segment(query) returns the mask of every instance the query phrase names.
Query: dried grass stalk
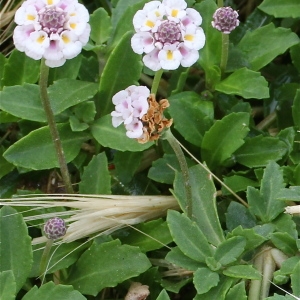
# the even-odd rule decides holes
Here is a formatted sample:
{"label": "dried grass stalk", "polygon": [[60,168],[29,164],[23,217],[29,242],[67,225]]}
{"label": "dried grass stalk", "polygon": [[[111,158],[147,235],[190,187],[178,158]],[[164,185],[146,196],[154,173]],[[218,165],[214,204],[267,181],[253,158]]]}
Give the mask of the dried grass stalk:
{"label": "dried grass stalk", "polygon": [[[131,225],[138,224],[145,221],[165,216],[168,209],[172,209],[179,210],[179,206],[176,200],[173,196],[134,196],[112,195],[70,195],[47,194],[45,195],[37,195],[13,199],[1,199],[0,205],[27,207],[35,207],[31,210],[46,208],[63,207],[68,208],[71,210],[60,212],[56,212],[44,214],[37,214],[23,218],[26,222],[39,219],[46,219],[54,217],[62,217],[66,216],[65,221],[69,226],[66,234],[62,239],[63,242],[71,242],[104,231],[108,234],[127,225]],[[33,239],[32,244],[40,244],[46,241],[46,237],[41,237]]]}

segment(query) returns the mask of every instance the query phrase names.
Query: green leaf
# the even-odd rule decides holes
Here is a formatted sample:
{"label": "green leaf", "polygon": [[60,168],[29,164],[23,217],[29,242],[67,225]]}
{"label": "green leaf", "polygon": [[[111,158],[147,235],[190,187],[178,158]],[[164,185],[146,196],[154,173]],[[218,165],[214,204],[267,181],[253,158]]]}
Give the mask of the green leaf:
{"label": "green leaf", "polygon": [[292,108],[292,113],[295,126],[297,126],[299,130],[300,126],[300,90],[298,89],[295,96]]}
{"label": "green leaf", "polygon": [[266,137],[261,135],[251,138],[246,138],[244,144],[233,154],[237,162],[250,168],[266,166],[269,161],[277,161],[283,157],[286,153],[288,149],[287,144],[278,138],[274,137]]}
{"label": "green leaf", "polygon": [[[229,177],[224,177],[224,180],[223,180],[226,185],[235,192],[244,191],[246,190],[248,186],[252,186],[255,187],[259,186],[259,183],[258,182],[246,177],[238,175],[234,175]],[[222,187],[222,194],[224,195],[228,195],[232,193],[229,191],[224,187]]]}
{"label": "green leaf", "polygon": [[[189,168],[189,178],[192,189],[193,215],[193,219],[197,224],[200,229],[205,234],[207,241],[217,247],[224,239],[224,234],[219,219],[216,206],[216,190],[211,176],[202,166],[198,165]],[[187,205],[186,200],[184,184],[181,173],[176,173],[174,185],[174,195],[177,199],[183,211],[186,212]]]}
{"label": "green leaf", "polygon": [[228,277],[220,276],[220,280],[219,284],[211,289],[206,293],[204,294],[196,295],[196,297],[192,300],[220,300],[225,299],[225,296],[232,285],[233,281],[233,279]]}
{"label": "green leaf", "polygon": [[[184,139],[197,146],[200,148],[203,137],[205,133],[211,126],[213,122],[213,117],[214,113],[213,108],[213,103],[209,101],[202,100],[200,96],[193,92],[183,92],[173,96],[168,99],[170,103],[170,108],[169,106],[168,111],[174,120],[174,125],[176,129],[184,138]],[[184,107],[186,109],[181,109]]]}
{"label": "green leaf", "polygon": [[123,184],[125,183],[129,183],[132,179],[135,173],[139,167],[143,156],[143,152],[125,152],[117,151],[114,155],[114,161],[116,172],[116,174],[118,178]]}
{"label": "green leaf", "polygon": [[111,36],[111,38],[108,43],[109,47],[114,47],[127,32],[133,30],[133,25],[132,21],[134,16],[138,10],[142,9],[147,0],[129,0],[125,1],[118,1],[117,6],[113,9],[112,18],[112,22],[113,30]]}
{"label": "green leaf", "polygon": [[[179,163],[177,158],[175,154],[169,154],[165,153],[163,157],[158,159],[153,162],[151,168],[149,169],[148,176],[149,178],[158,182],[172,184],[175,178],[176,170],[179,172],[181,171]],[[186,160],[189,167],[194,165],[195,164],[193,161],[186,157]]]}
{"label": "green leaf", "polygon": [[120,239],[122,243],[130,245],[139,247],[142,252],[146,252],[154,250],[159,249],[172,242],[172,238],[168,227],[167,222],[161,219],[158,219],[144,223],[139,224],[134,227],[137,229],[131,229],[130,231],[126,232],[125,236],[121,236]]}
{"label": "green leaf", "polygon": [[12,270],[8,270],[6,271],[0,272],[0,299],[11,300],[15,300],[16,292],[16,284],[13,272]]}
{"label": "green leaf", "polygon": [[79,104],[74,107],[74,112],[76,117],[84,122],[88,123],[93,121],[96,114],[96,112],[95,103],[92,101],[88,101]]}
{"label": "green leaf", "polygon": [[[23,119],[41,122],[46,122],[46,116],[40,98],[40,90],[38,85],[28,84],[26,83],[22,86],[5,87],[0,94],[1,101],[0,106],[1,109],[13,115]],[[67,108],[92,98],[97,91],[97,84],[88,82],[74,80],[72,79],[61,79],[48,88],[49,96],[54,115],[59,114]]]}
{"label": "green leaf", "polygon": [[299,1],[297,0],[285,0],[284,2],[280,0],[265,0],[257,7],[266,13],[274,16],[277,18],[287,18],[291,17],[296,18],[300,17],[300,12]]}
{"label": "green leaf", "polygon": [[0,259],[1,263],[0,268],[0,272],[12,270],[14,276],[16,287],[14,292],[18,292],[24,284],[30,272],[32,263],[32,256],[31,239],[28,233],[26,224],[20,214],[18,214],[16,210],[10,207],[6,206],[1,208],[0,213]]}
{"label": "green leaf", "polygon": [[142,70],[142,64],[139,55],[135,54],[132,50],[130,40],[131,42],[132,32],[127,32],[129,33],[124,34],[122,38],[109,57],[107,62],[101,75],[99,89],[99,96],[100,102],[96,103],[98,114],[100,111],[102,116],[107,114],[113,111],[113,107],[112,98],[116,93],[124,89],[133,84],[138,85],[138,81]]}
{"label": "green leaf", "polygon": [[102,152],[92,158],[88,165],[84,169],[84,171],[79,186],[79,190],[81,194],[111,194],[111,177],[109,173],[107,160],[106,156],[104,152]]}
{"label": "green leaf", "polygon": [[7,62],[8,59],[1,53],[0,54],[0,90],[2,90],[3,85],[2,83],[4,71],[4,67]]}
{"label": "green leaf", "polygon": [[274,272],[274,277],[275,283],[286,283],[289,278],[289,277],[293,272],[295,268],[300,261],[300,257],[298,256],[292,256],[283,261],[281,266],[280,269]]}
{"label": "green leaf", "polygon": [[[17,166],[34,170],[51,169],[49,168],[59,167],[55,149],[52,140],[48,126],[46,126],[33,131],[9,147],[4,154],[5,159]],[[71,131],[69,124],[59,124],[57,125],[67,163],[71,161],[76,157],[79,152],[83,142],[91,137],[85,133],[81,132],[76,133]]]}
{"label": "green leaf", "polygon": [[201,15],[203,19],[201,26],[203,29],[207,37],[205,46],[199,51],[200,57],[198,61],[202,68],[204,69],[206,78],[206,85],[213,87],[218,80],[219,79],[220,71],[218,67],[216,69],[214,66],[219,65],[221,60],[222,40],[222,34],[211,26],[212,16],[217,8],[216,1],[202,1],[201,3],[197,3],[194,7]]}
{"label": "green leaf", "polygon": [[224,266],[229,264],[237,260],[241,255],[244,251],[246,246],[246,240],[244,237],[240,236],[236,236],[228,239],[220,244],[217,248],[214,255],[215,260]]}
{"label": "green leaf", "polygon": [[298,54],[299,54],[300,48],[300,44],[298,44],[294,45],[294,46],[290,48],[290,53],[293,64],[296,68],[298,71],[299,73],[300,71],[300,58]]}
{"label": "green leaf", "polygon": [[286,254],[290,256],[294,255],[299,252],[296,244],[295,238],[291,237],[288,233],[284,232],[275,232],[270,235],[270,238],[273,244],[279,249]]}
{"label": "green leaf", "polygon": [[167,254],[165,258],[167,261],[172,263],[179,267],[192,271],[196,271],[199,267],[204,266],[204,264],[199,263],[183,254],[179,247],[173,247]]}
{"label": "green leaf", "polygon": [[94,41],[96,45],[100,45],[106,42],[108,39],[111,33],[112,29],[110,18],[108,14],[104,8],[100,7],[93,12],[93,14],[91,14],[89,22],[91,26],[91,32],[90,36],[93,41]]}
{"label": "green leaf", "polygon": [[72,285],[84,294],[96,296],[104,287],[113,287],[122,282],[128,279],[136,276],[146,271],[151,265],[146,255],[141,252],[138,247],[134,247],[126,245],[122,245],[118,239],[113,241],[98,245],[94,242],[92,246],[82,255],[76,264],[68,279],[68,283]]}
{"label": "green leaf", "polygon": [[[88,246],[88,244],[83,244],[79,242],[72,242],[70,243],[63,243],[51,247],[49,264],[47,268],[47,274],[52,274],[57,271],[67,268],[75,263],[83,252]],[[40,263],[41,259],[44,249],[39,245],[33,245],[33,263],[31,271],[29,277],[36,277],[40,276]]]}
{"label": "green leaf", "polygon": [[260,75],[260,73],[250,70],[246,68],[242,68],[237,70],[225,79],[215,85],[215,89],[220,92],[227,94],[233,95],[237,95],[241,96],[246,99],[254,98],[259,99],[268,98],[269,94],[268,83],[264,77]]}
{"label": "green leaf", "polygon": [[300,296],[300,262],[298,262],[293,271],[293,274],[291,274],[291,285],[293,290],[293,294],[296,296]]}
{"label": "green leaf", "polygon": [[23,300],[41,300],[39,299],[48,300],[56,299],[73,300],[85,300],[86,298],[79,292],[75,290],[74,290],[72,286],[63,285],[59,284],[59,285],[54,284],[54,282],[49,282],[38,288],[35,286],[29,290],[31,291],[29,291],[22,299]]}
{"label": "green leaf", "polygon": [[246,54],[251,65],[253,70],[255,71],[259,70],[266,65],[271,62],[274,58],[283,53],[289,48],[295,44],[299,43],[299,37],[289,29],[283,28],[275,28],[274,24],[271,23],[265,26],[260,27],[252,31],[247,31],[246,33],[238,45],[238,48],[242,50]]}
{"label": "green leaf", "polygon": [[70,126],[73,132],[83,131],[89,128],[89,125],[85,123],[81,122],[80,121],[77,117],[73,116],[72,116],[69,118]]}
{"label": "green leaf", "polygon": [[250,265],[236,265],[234,266],[230,266],[223,271],[223,274],[230,277],[237,278],[250,279],[255,280],[259,280],[261,279],[261,275],[255,268]]}
{"label": "green leaf", "polygon": [[300,187],[298,186],[291,186],[287,189],[285,188],[280,191],[277,198],[278,200],[289,201],[300,201]]}
{"label": "green leaf", "polygon": [[97,141],[102,146],[121,151],[142,151],[152,146],[154,142],[148,142],[144,144],[138,143],[136,139],[131,139],[126,136],[126,131],[125,126],[121,125],[115,129],[112,125],[112,120],[110,115],[106,115],[96,121],[91,127],[91,132],[93,136]]}
{"label": "green leaf", "polygon": [[277,197],[280,191],[284,186],[283,176],[279,166],[274,161],[270,161],[265,169],[263,177],[261,183],[261,187],[260,192],[252,187],[248,187],[247,192],[247,197],[250,211],[261,219],[265,223],[269,222],[276,218],[284,209],[285,203],[277,200]]}
{"label": "green leaf", "polygon": [[18,85],[14,86],[4,87],[3,91],[0,92],[0,109],[20,118],[33,121],[42,122],[46,122],[46,116],[40,99],[40,95],[39,86],[34,84],[28,84],[26,83],[22,86]]}
{"label": "green leaf", "polygon": [[280,214],[276,219],[271,222],[276,225],[277,231],[286,233],[290,235],[294,240],[297,240],[298,236],[297,226],[291,215],[287,214]]}
{"label": "green leaf", "polygon": [[239,113],[232,113],[226,116],[221,120],[216,121],[214,125],[205,133],[202,143],[202,147],[201,151],[202,159],[207,163],[208,167],[212,170],[221,165],[226,159],[230,158],[234,151],[235,151],[244,144],[244,138],[249,130],[248,126],[249,122],[249,114],[241,112]]}
{"label": "green leaf", "polygon": [[13,50],[4,66],[2,86],[6,86],[21,85],[25,83],[35,83],[38,81],[39,75],[40,61],[37,61],[30,58],[24,53],[19,51],[15,49]]}
{"label": "green leaf", "polygon": [[228,207],[226,215],[226,222],[227,228],[228,230],[232,230],[236,227],[241,226],[244,228],[251,228],[255,226],[256,225],[256,221],[247,208],[243,205],[237,202],[233,201],[231,201]]}
{"label": "green leaf", "polygon": [[83,56],[80,54],[75,57],[76,58],[71,59],[67,59],[65,63],[60,67],[52,68],[50,68],[49,73],[49,77],[48,81],[50,85],[51,84],[55,81],[59,80],[60,79],[65,79],[67,78],[75,80],[78,76],[79,69],[80,69],[83,62]]}
{"label": "green leaf", "polygon": [[4,176],[12,171],[15,167],[14,165],[10,163],[3,157],[3,152],[4,154],[5,150],[3,146],[0,146],[0,179]]}
{"label": "green leaf", "polygon": [[225,300],[230,300],[234,299],[243,300],[248,300],[245,288],[245,283],[246,282],[242,281],[232,287],[227,294]]}
{"label": "green leaf", "polygon": [[75,105],[87,100],[91,98],[96,94],[98,87],[96,83],[81,81],[72,79],[61,79],[57,81],[52,85],[48,88],[48,92],[52,108],[55,115],[56,115],[68,108]]}
{"label": "green leaf", "polygon": [[170,300],[170,299],[166,291],[167,290],[162,290],[156,299],[157,300]]}
{"label": "green leaf", "polygon": [[[228,233],[227,238],[230,238],[234,236],[241,236],[245,238],[247,242],[246,246],[245,247],[245,251],[253,250],[269,239],[263,236],[264,235],[258,234],[254,229],[256,228],[254,227],[250,229],[245,229],[241,227],[243,226],[237,226],[232,232]],[[266,234],[267,236],[270,234]]]}
{"label": "green leaf", "polygon": [[193,281],[193,282],[198,294],[203,294],[207,292],[213,287],[217,286],[219,281],[219,277],[218,273],[214,272],[207,268],[199,268],[199,270],[198,268],[194,274]]}
{"label": "green leaf", "polygon": [[205,258],[212,255],[213,251],[211,247],[208,243],[206,238],[195,222],[191,221],[188,217],[173,210],[168,211],[167,219],[168,225],[172,236],[174,240],[182,252],[187,256],[199,262],[205,262]]}

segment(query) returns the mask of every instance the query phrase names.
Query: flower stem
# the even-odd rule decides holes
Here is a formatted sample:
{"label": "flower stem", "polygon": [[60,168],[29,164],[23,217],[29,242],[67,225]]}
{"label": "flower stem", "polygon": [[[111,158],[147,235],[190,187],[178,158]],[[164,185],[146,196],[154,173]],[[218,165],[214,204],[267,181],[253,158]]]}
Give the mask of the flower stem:
{"label": "flower stem", "polygon": [[41,280],[42,284],[45,283],[46,269],[49,256],[51,248],[53,244],[53,240],[49,239],[47,239],[47,240],[44,251],[43,252],[40,263],[40,277],[44,279]]}
{"label": "flower stem", "polygon": [[39,83],[40,87],[40,95],[44,110],[47,117],[48,124],[53,143],[54,144],[58,160],[61,172],[62,178],[64,182],[66,189],[68,193],[74,193],[71,182],[70,176],[68,170],[66,161],[59,134],[50,102],[47,90],[49,70],[49,67],[45,65],[44,59],[41,60],[40,75],[40,79]]}
{"label": "flower stem", "polygon": [[153,81],[151,90],[151,94],[155,94],[156,95],[159,85],[161,77],[163,73],[163,69],[159,69],[161,70],[158,70],[155,74]]}
{"label": "flower stem", "polygon": [[189,176],[189,172],[187,163],[183,152],[178,142],[170,130],[166,130],[164,133],[163,138],[165,138],[169,143],[171,147],[172,147],[179,162],[179,163],[183,177],[183,182],[185,190],[187,207],[186,208],[187,216],[192,219],[193,214],[192,195],[192,191]]}
{"label": "flower stem", "polygon": [[220,64],[221,74],[223,75],[226,69],[227,62],[228,58],[228,54],[229,40],[229,34],[226,34],[222,33],[222,47],[221,60]]}
{"label": "flower stem", "polygon": [[223,7],[224,6],[223,1],[224,0],[217,0],[217,3],[218,7]]}

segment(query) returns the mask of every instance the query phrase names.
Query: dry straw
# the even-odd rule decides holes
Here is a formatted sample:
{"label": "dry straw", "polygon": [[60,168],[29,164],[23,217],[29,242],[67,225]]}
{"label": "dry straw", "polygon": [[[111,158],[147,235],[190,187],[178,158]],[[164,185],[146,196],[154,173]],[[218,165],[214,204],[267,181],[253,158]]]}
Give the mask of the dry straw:
{"label": "dry straw", "polygon": [[[172,209],[179,210],[179,206],[176,200],[173,196],[134,196],[112,195],[72,195],[46,194],[44,195],[28,195],[28,197],[9,199],[2,199],[0,205],[28,207],[33,207],[32,212],[38,209],[53,208],[66,208],[69,210],[40,214],[36,214],[24,217],[24,222],[41,219],[47,219],[55,217],[63,217],[68,226],[66,235],[62,238],[62,242],[70,242],[96,234],[104,231],[107,235],[114,231],[127,225],[133,225],[153,219],[165,216],[168,209]],[[46,236],[33,239],[32,244],[40,244],[46,242]]]}

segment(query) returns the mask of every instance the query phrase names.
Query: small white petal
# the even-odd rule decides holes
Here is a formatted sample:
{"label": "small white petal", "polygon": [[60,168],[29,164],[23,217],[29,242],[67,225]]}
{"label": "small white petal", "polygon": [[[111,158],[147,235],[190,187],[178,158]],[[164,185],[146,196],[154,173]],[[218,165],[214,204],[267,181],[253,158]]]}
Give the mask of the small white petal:
{"label": "small white petal", "polygon": [[191,8],[187,8],[186,11],[186,15],[181,21],[184,26],[189,26],[187,25],[193,24],[197,26],[201,25],[202,21],[202,18],[198,11],[195,11],[197,10]]}
{"label": "small white petal", "polygon": [[132,38],[131,39],[131,46],[134,52],[138,54],[142,54],[143,52],[148,53],[152,51],[155,47],[154,46],[154,40],[152,35],[148,32],[141,32],[134,34]]}
{"label": "small white petal", "polygon": [[63,55],[64,57],[62,50],[59,45],[59,41],[57,40],[51,40],[50,42],[50,46],[45,50],[44,57],[46,59],[49,61],[52,61],[59,60],[63,59]]}
{"label": "small white petal", "polygon": [[164,15],[165,11],[164,7],[161,3],[160,1],[152,1],[150,2],[145,4],[144,8],[141,10],[137,11],[137,12],[134,16],[133,20],[133,24],[136,31],[150,31],[158,27],[159,25],[158,21],[162,19]]}
{"label": "small white petal", "polygon": [[159,62],[158,55],[159,51],[158,49],[154,49],[153,51],[147,54],[143,57],[143,61],[145,65],[145,66],[154,71],[157,71],[161,69],[160,60]]}
{"label": "small white petal", "polygon": [[113,111],[111,114],[112,118],[112,124],[114,128],[115,126],[115,128],[122,124],[123,122],[124,121],[122,117],[117,115],[113,115],[117,112]]}
{"label": "small white petal", "polygon": [[117,105],[117,104],[121,103],[124,99],[128,97],[129,94],[128,91],[124,90],[122,90],[120,91],[113,96],[112,99],[113,104]]}
{"label": "small white petal", "polygon": [[143,126],[142,122],[137,119],[134,119],[133,122],[125,126],[126,130],[127,130],[126,135],[130,138],[140,138],[143,134]]}
{"label": "small white petal", "polygon": [[22,5],[16,12],[14,21],[19,25],[23,25],[34,24],[38,22],[38,13],[34,5]]}
{"label": "small white petal", "polygon": [[158,54],[158,58],[160,62],[161,67],[166,70],[174,70],[178,68],[179,67],[182,56],[179,50],[174,47],[173,48],[171,44],[170,46],[166,46],[161,50],[160,50]]}
{"label": "small white petal", "polygon": [[182,19],[186,16],[186,11],[187,3],[183,0],[163,0],[162,4],[163,3],[165,5],[166,13],[168,17],[168,19],[176,22]]}
{"label": "small white petal", "polygon": [[45,63],[46,65],[52,68],[57,67],[59,67],[63,65],[66,61],[67,60],[63,58],[59,60],[47,60],[46,58]]}
{"label": "small white petal", "polygon": [[193,27],[195,26],[190,26],[186,29],[188,30],[182,34],[185,46],[191,49],[198,50],[204,47],[205,43],[205,35],[202,28],[200,27],[199,27],[195,30]]}
{"label": "small white petal", "polygon": [[189,49],[184,46],[181,46],[179,49],[182,55],[181,64],[184,67],[189,67],[193,65],[199,58],[199,53],[197,50],[193,50]]}
{"label": "small white petal", "polygon": [[34,32],[35,32],[34,26],[32,25],[25,25],[23,26],[16,26],[16,27],[13,34],[13,40],[16,48],[20,51],[25,51],[26,45],[30,37],[30,34]]}

